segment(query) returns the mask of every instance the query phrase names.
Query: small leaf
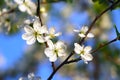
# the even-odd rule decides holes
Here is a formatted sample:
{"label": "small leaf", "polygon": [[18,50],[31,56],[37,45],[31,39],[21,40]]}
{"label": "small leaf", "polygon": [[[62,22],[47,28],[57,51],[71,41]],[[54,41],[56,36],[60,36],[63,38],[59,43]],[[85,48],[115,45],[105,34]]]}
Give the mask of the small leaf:
{"label": "small leaf", "polygon": [[116,31],[116,34],[119,41],[120,39],[120,34],[115,24],[114,27]]}
{"label": "small leaf", "polygon": [[119,36],[120,34],[115,24],[114,27],[116,31],[116,35]]}

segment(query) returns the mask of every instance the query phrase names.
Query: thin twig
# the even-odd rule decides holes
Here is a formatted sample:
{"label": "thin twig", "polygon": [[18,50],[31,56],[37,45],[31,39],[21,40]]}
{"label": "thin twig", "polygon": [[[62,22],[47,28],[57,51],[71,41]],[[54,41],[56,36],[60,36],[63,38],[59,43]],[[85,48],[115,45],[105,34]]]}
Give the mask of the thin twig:
{"label": "thin twig", "polygon": [[[40,4],[49,4],[50,2],[41,1]],[[53,1],[50,3],[54,3],[63,1],[64,0],[60,0],[56,1]]]}
{"label": "thin twig", "polygon": [[8,10],[10,11],[4,12],[0,15],[0,17],[6,14],[12,13],[16,10],[14,8],[12,9]]}
{"label": "thin twig", "polygon": [[[116,38],[103,45],[101,45],[97,48],[90,53],[92,54],[98,51],[104,47],[118,40],[118,38]],[[71,60],[66,62],[66,64],[77,62],[81,60],[81,58],[76,58],[78,59]]]}
{"label": "thin twig", "polygon": [[55,65],[54,62],[51,62],[53,70],[54,72],[56,68],[55,69]]}
{"label": "thin twig", "polygon": [[36,0],[38,1],[37,11],[37,15],[39,18],[39,20],[41,24],[41,26],[43,26],[42,19],[41,21],[41,17],[40,13],[41,15],[40,8],[40,0]]}

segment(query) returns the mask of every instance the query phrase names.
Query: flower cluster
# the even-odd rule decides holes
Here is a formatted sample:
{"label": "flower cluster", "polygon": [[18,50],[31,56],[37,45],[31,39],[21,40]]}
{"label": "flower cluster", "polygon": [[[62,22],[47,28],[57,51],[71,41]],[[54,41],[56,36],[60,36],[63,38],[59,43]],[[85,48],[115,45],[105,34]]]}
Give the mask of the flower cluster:
{"label": "flower cluster", "polygon": [[[94,57],[90,54],[91,48],[92,50],[91,46],[86,46],[85,48],[83,44],[82,46],[77,43],[74,43],[75,48],[74,49],[75,53],[80,55],[82,60],[87,64],[89,60],[90,62],[93,58]],[[88,30],[88,27],[86,26],[84,26],[80,29],[82,30],[74,30],[75,32],[79,32],[78,36],[79,34],[79,38],[80,36],[82,38],[86,36],[87,35],[85,35]],[[91,33],[88,33],[87,37],[89,38],[93,38],[95,36]]]}
{"label": "flower cluster", "polygon": [[58,59],[56,58],[59,57],[66,55],[64,54],[65,52],[66,47],[65,44],[61,41],[56,42],[58,43],[53,44],[52,40],[50,40],[56,37],[61,35],[61,32],[55,33],[55,29],[56,28],[52,27],[48,30],[46,26],[44,24],[42,27],[37,17],[36,18],[35,20],[34,18],[33,25],[33,26],[28,25],[30,24],[26,25],[25,25],[24,29],[26,33],[23,34],[22,37],[25,41],[26,39],[27,44],[29,45],[33,44],[37,41],[40,43],[45,43],[46,41],[48,46],[45,50],[45,55],[50,58],[48,59],[52,62],[54,62]]}

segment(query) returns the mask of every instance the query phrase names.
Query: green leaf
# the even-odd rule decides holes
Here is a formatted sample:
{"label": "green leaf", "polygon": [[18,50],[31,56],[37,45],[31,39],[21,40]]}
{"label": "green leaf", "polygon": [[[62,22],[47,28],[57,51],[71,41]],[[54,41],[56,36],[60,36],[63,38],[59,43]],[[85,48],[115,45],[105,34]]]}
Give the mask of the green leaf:
{"label": "green leaf", "polygon": [[120,34],[115,24],[114,27],[116,31],[116,35],[119,36]]}
{"label": "green leaf", "polygon": [[115,24],[114,26],[116,33],[116,34],[118,38],[119,41],[120,39],[120,34]]}

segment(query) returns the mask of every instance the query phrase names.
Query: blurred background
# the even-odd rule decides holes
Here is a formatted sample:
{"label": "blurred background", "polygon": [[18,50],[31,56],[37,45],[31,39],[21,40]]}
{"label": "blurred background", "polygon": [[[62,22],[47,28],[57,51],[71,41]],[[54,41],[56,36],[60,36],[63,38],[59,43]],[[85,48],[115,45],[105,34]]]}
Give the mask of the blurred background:
{"label": "blurred background", "polygon": [[[37,76],[41,77],[42,80],[47,80],[52,71],[51,63],[50,63],[48,59],[44,54],[45,45],[44,44],[40,44],[36,42],[34,45],[27,45],[25,41],[21,37],[24,32],[23,28],[25,23],[24,21],[27,19],[33,19],[31,18],[35,16],[34,15],[30,15],[26,12],[22,12],[18,9],[18,5],[13,1],[15,0],[0,0],[0,80],[17,80],[21,77],[27,77],[29,73],[33,73]],[[62,32],[62,35],[55,40],[60,40],[64,41],[67,45],[68,46],[67,51],[67,56],[74,48],[73,44],[79,41],[79,37],[73,31],[73,29],[80,29],[83,25],[89,26],[95,17],[113,3],[110,1],[118,1],[116,0],[63,0],[40,0],[41,2],[40,7],[41,15],[43,23],[47,25],[49,29],[51,27],[56,27],[56,32]],[[63,66],[56,74],[53,79],[54,80],[120,80],[120,42],[118,41],[117,41],[105,47],[93,54],[94,58],[93,61],[89,62],[89,64],[86,64],[82,61],[81,61]],[[115,38],[116,38],[116,34],[115,30],[113,26],[115,24],[120,32],[120,10],[119,8],[120,4],[119,4],[109,11],[102,16],[97,22],[94,26],[91,32],[95,34],[95,38],[91,39],[88,39],[85,43],[85,45],[89,45],[93,47],[93,50],[97,48],[98,46],[107,42]],[[62,58],[61,58],[55,62],[56,66],[60,64],[65,58],[66,57]],[[32,0],[36,5],[37,7],[37,0]],[[79,55],[75,55],[70,59],[75,58],[79,57],[77,56]],[[4,12],[7,9],[8,13]]]}

